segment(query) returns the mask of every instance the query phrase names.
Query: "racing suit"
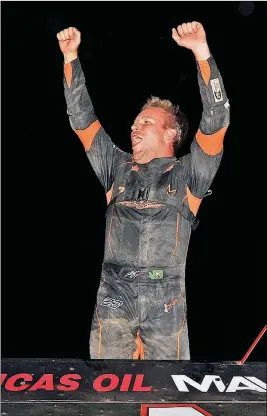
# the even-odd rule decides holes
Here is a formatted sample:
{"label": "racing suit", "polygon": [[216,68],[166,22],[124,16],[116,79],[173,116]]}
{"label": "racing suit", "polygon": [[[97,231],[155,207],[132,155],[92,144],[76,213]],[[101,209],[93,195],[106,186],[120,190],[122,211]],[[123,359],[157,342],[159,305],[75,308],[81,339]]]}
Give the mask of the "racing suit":
{"label": "racing suit", "polygon": [[219,167],[223,152],[223,140],[229,124],[229,104],[224,87],[222,78],[212,54],[208,60],[196,62],[198,82],[203,106],[202,118],[197,132],[192,142],[189,153],[179,159],[175,157],[156,158],[145,164],[135,163],[132,155],[119,149],[112,141],[98,120],[86,87],[84,75],[79,58],[64,66],[63,82],[68,115],[71,126],[80,139],[93,169],[105,191],[107,199],[105,246],[102,270],[90,335],[90,358],[95,359],[147,359],[190,360],[190,355],[187,319],[185,280],[186,259],[191,232],[197,225],[197,212],[202,200],[209,188]]}

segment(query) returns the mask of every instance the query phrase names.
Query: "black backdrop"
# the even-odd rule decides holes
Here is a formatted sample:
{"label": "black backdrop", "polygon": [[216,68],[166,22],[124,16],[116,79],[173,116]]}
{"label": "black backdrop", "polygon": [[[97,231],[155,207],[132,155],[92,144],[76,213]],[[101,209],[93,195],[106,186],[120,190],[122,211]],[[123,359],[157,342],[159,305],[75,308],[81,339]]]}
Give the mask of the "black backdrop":
{"label": "black backdrop", "polygon": [[[146,98],[152,94],[168,98],[179,104],[188,117],[191,126],[188,145],[199,124],[201,112],[195,65],[191,52],[178,47],[171,38],[171,28],[185,21],[199,20],[204,24],[211,50],[220,68],[231,104],[231,125],[226,136],[223,162],[212,186],[212,196],[205,198],[199,213],[201,222],[197,231],[193,233],[188,255],[187,280],[188,315],[192,360],[236,360],[242,357],[266,322],[264,283],[266,279],[264,248],[265,232],[265,199],[266,81],[266,2],[2,2],[2,357],[75,357],[88,358],[88,338],[103,253],[105,218],[105,195],[88,162],[78,139],[69,126],[63,94],[62,73],[62,57],[57,44],[56,33],[66,27],[75,25],[82,33],[80,56],[97,115],[115,143],[126,151],[130,151],[129,131],[132,121]],[[248,359],[264,360],[267,333]]]}

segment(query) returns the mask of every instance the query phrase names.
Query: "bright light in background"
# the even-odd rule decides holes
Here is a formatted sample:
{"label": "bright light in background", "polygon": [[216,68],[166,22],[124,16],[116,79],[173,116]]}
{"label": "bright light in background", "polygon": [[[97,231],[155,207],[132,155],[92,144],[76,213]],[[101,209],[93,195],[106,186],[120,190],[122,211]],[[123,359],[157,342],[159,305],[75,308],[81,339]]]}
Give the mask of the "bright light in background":
{"label": "bright light in background", "polygon": [[242,15],[247,16],[251,14],[254,10],[254,2],[246,1],[241,1],[239,4],[239,11]]}

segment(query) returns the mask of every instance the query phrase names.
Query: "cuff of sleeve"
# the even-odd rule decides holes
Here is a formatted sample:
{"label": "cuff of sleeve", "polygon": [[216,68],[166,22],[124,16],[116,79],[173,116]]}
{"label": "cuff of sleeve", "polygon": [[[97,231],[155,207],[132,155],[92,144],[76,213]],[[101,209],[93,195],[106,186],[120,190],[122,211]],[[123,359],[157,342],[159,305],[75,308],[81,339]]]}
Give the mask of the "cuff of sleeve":
{"label": "cuff of sleeve", "polygon": [[67,84],[69,89],[71,89],[73,78],[75,76],[73,75],[77,73],[78,69],[80,66],[80,62],[78,57],[72,61],[71,62],[66,64],[64,62],[64,72],[65,80]]}

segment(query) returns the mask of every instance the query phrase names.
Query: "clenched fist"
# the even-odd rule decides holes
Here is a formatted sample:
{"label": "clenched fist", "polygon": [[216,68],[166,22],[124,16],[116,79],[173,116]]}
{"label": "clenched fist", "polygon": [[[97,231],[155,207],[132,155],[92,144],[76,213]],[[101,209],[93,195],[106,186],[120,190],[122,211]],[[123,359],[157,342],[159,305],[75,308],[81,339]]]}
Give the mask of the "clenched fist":
{"label": "clenched fist", "polygon": [[190,49],[194,53],[198,59],[207,59],[210,54],[207,42],[205,31],[202,24],[198,22],[194,21],[192,22],[184,23],[178,26],[177,29],[173,28],[172,31],[172,37],[178,45]]}
{"label": "clenched fist", "polygon": [[66,63],[77,57],[77,53],[81,40],[81,34],[77,29],[73,27],[69,27],[57,33],[57,38],[59,42],[59,46],[63,54],[65,59],[65,63]]}

